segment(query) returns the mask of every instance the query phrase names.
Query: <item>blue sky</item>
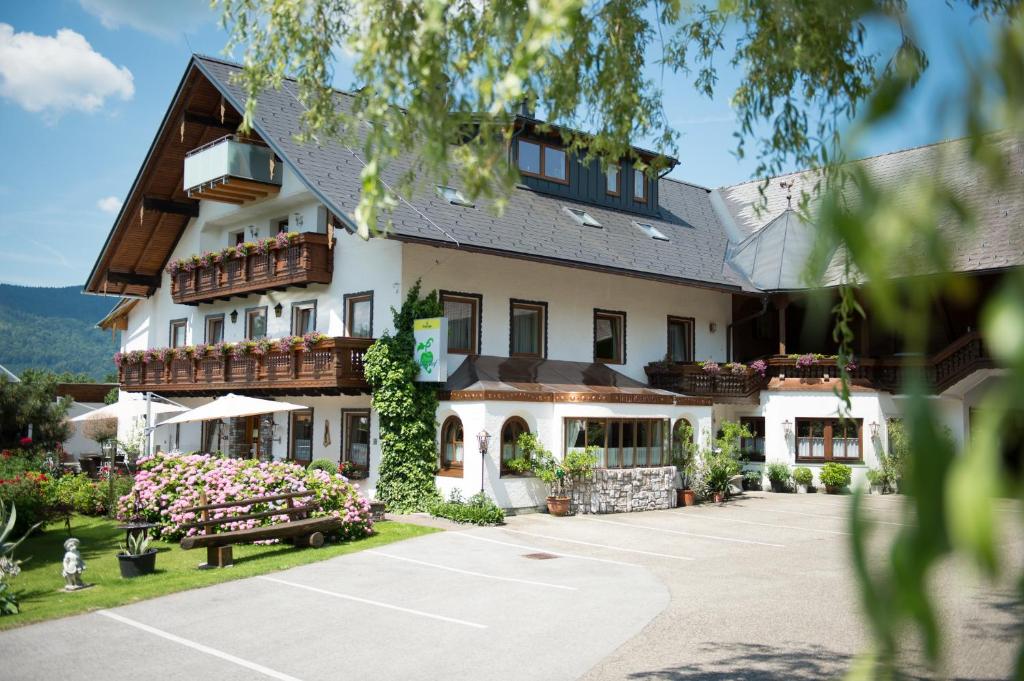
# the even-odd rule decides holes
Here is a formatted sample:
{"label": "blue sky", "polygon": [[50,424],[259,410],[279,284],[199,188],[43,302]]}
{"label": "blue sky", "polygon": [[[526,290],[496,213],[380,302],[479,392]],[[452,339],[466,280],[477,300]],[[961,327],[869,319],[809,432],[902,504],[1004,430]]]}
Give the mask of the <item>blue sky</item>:
{"label": "blue sky", "polygon": [[[0,167],[0,282],[29,285],[82,285],[108,232],[119,205],[134,178],[192,52],[221,55],[226,38],[206,0],[50,0],[46,2],[5,3],[0,10],[0,145],[7,160]],[[959,51],[985,55],[989,47],[989,26],[969,20],[967,11],[950,9],[938,0],[911,0],[912,15],[933,66],[898,120],[861,141],[855,152],[860,155],[876,154],[956,136],[961,132],[936,112],[963,80]],[[681,133],[678,156],[682,163],[673,176],[707,186],[719,186],[749,179],[755,166],[753,159],[738,160],[732,156],[734,121],[728,97],[742,74],[723,68],[720,97],[710,101],[698,95],[681,78],[668,75],[666,105],[671,124]],[[347,69],[340,67],[338,86],[350,85]],[[879,35],[876,47],[889,46],[895,35]]]}

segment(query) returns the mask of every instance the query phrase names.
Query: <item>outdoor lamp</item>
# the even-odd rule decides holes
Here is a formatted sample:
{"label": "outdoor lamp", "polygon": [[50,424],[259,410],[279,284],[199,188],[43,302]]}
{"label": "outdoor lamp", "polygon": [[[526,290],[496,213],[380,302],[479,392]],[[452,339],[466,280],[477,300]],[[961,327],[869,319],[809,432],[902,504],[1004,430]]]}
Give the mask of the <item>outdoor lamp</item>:
{"label": "outdoor lamp", "polygon": [[491,435],[484,429],[477,434],[478,448],[481,455],[481,485],[480,490],[482,494],[484,491],[484,475],[485,467],[484,463],[488,450]]}
{"label": "outdoor lamp", "polygon": [[275,317],[281,317],[283,310],[283,305],[279,302],[274,306]]}
{"label": "outdoor lamp", "polygon": [[233,310],[230,314],[230,319],[233,324],[237,322],[238,314],[237,310]]}
{"label": "outdoor lamp", "polygon": [[872,421],[869,425],[873,439],[877,439],[879,436],[879,432],[880,424],[876,421]]}
{"label": "outdoor lamp", "polygon": [[793,434],[792,422],[788,419],[783,422],[784,433],[787,438]]}

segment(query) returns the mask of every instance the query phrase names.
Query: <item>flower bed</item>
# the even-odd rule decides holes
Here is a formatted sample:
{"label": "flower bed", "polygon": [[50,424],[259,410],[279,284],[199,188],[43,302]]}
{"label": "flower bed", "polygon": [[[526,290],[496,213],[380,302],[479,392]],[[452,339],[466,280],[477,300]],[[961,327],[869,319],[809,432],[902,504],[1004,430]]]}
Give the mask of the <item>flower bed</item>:
{"label": "flower bed", "polygon": [[[370,504],[345,477],[320,470],[306,470],[302,466],[287,462],[259,462],[254,460],[228,459],[206,454],[172,455],[162,453],[140,459],[132,494],[120,498],[118,517],[124,519],[140,514],[146,521],[158,523],[161,538],[172,540],[199,533],[197,528],[182,530],[180,526],[197,520],[196,514],[183,510],[200,504],[200,492],[205,490],[206,504],[218,504],[249,498],[295,492],[309,492],[312,499],[319,502],[321,510],[313,512],[313,516],[334,515],[345,522],[338,536],[346,540],[368,536],[372,530]],[[251,512],[259,512],[284,508],[285,501],[219,509],[211,512],[211,520]],[[223,531],[253,528],[288,521],[287,515],[225,523]]]}
{"label": "flower bed", "polygon": [[254,241],[248,241],[216,251],[208,251],[183,258],[171,260],[166,267],[166,272],[173,277],[180,271],[190,272],[196,269],[220,265],[227,260],[244,258],[251,254],[262,255],[272,251],[282,250],[295,243],[299,236],[298,232],[280,233],[276,236]]}
{"label": "flower bed", "polygon": [[197,359],[209,356],[217,357],[224,356],[239,357],[251,355],[263,355],[269,352],[288,352],[298,350],[309,351],[328,338],[325,334],[313,331],[302,336],[287,336],[277,339],[264,338],[255,340],[247,340],[236,342],[221,342],[212,345],[206,344],[189,345],[176,348],[163,347],[114,353],[114,362],[118,368],[125,365],[148,364],[152,362],[167,362],[173,359]]}

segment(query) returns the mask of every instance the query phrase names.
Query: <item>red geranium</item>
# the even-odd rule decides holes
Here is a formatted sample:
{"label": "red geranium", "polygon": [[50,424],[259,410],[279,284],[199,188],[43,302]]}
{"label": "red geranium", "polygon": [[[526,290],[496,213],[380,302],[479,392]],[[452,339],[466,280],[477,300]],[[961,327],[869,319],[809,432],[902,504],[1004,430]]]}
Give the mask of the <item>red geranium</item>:
{"label": "red geranium", "polygon": [[33,441],[31,437],[26,436],[26,437],[21,438],[19,442],[21,447],[28,447],[32,445]]}

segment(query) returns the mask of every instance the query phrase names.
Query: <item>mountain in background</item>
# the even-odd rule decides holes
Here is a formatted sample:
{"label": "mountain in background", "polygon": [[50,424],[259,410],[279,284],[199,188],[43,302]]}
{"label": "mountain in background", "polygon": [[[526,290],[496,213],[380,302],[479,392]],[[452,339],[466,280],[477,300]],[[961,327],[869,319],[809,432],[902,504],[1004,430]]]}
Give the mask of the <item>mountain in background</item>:
{"label": "mountain in background", "polygon": [[111,358],[119,346],[110,332],[95,328],[95,324],[110,311],[116,302],[116,298],[82,295],[80,287],[34,287],[0,284],[0,364],[18,375],[27,367],[60,372],[84,373],[101,382],[117,371]]}

